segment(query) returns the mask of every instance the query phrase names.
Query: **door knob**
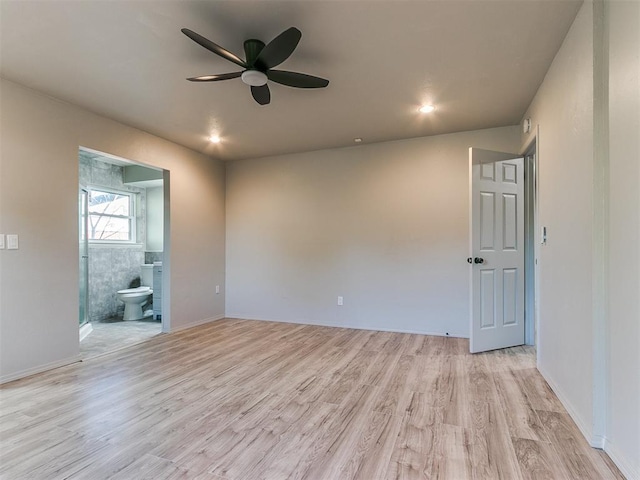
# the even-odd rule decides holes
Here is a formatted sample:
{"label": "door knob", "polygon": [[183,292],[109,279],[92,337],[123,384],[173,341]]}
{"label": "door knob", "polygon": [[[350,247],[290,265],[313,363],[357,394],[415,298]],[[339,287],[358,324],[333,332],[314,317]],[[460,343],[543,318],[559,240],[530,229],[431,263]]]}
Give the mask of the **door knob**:
{"label": "door knob", "polygon": [[474,260],[473,260],[475,264],[482,264],[484,263],[484,259],[480,257],[475,257]]}
{"label": "door knob", "polygon": [[472,264],[472,257],[468,257],[467,259],[467,263]]}

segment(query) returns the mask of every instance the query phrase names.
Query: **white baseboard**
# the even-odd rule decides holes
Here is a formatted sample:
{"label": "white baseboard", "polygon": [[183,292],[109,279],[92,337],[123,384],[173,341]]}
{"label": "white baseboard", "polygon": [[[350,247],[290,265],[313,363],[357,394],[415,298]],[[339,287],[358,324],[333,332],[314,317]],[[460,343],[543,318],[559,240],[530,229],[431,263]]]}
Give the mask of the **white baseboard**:
{"label": "white baseboard", "polygon": [[549,385],[580,430],[591,447],[602,449],[604,445],[604,437],[594,435],[591,427],[577,412],[562,390],[549,374],[538,365],[537,368],[543,377]]}
{"label": "white baseboard", "polygon": [[92,324],[90,323],[85,323],[79,330],[79,341],[81,342],[93,331]]}
{"label": "white baseboard", "polygon": [[50,363],[27,369],[7,375],[0,377],[0,384],[6,383],[25,378],[37,374],[81,361],[79,354],[65,359],[56,361]]}
{"label": "white baseboard", "polygon": [[589,442],[589,443],[591,447],[599,449],[604,450],[605,442],[605,437],[604,437],[600,435],[596,435],[594,434]]}
{"label": "white baseboard", "polygon": [[203,319],[193,322],[175,327],[172,326],[169,333],[173,333],[191,328],[226,318],[225,314],[217,316]]}
{"label": "white baseboard", "polygon": [[630,459],[625,459],[623,455],[621,455],[617,448],[612,442],[605,438],[604,446],[604,450],[626,478],[628,480],[640,480],[640,468],[634,466],[629,463]]}
{"label": "white baseboard", "polygon": [[556,395],[591,447],[604,450],[626,478],[628,480],[640,480],[640,472],[637,467],[632,466],[629,462],[605,436],[595,435],[592,430],[577,412],[566,396],[549,374],[538,366],[538,369]]}
{"label": "white baseboard", "polygon": [[342,328],[356,329],[361,330],[380,331],[398,333],[418,334],[422,335],[450,337],[457,338],[469,338],[467,334],[461,334],[441,332],[434,332],[409,329],[399,329],[346,324],[328,323],[313,322],[301,320],[302,321],[297,321],[246,316],[239,314],[227,314],[225,318],[244,320],[264,321],[271,322],[295,324]]}

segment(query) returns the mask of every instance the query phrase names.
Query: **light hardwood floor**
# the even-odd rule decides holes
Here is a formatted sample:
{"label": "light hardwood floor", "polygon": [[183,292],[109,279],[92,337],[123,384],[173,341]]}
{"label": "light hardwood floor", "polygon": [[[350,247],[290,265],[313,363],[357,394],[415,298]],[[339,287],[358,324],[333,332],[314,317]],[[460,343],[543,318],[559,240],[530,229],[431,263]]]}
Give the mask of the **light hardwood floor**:
{"label": "light hardwood floor", "polygon": [[239,320],[223,320],[175,334],[155,337],[145,343],[2,386],[0,390],[0,477],[4,479],[226,479],[477,479],[623,479],[605,454],[591,448],[535,368],[534,350],[522,347],[470,356],[467,341],[461,339]]}

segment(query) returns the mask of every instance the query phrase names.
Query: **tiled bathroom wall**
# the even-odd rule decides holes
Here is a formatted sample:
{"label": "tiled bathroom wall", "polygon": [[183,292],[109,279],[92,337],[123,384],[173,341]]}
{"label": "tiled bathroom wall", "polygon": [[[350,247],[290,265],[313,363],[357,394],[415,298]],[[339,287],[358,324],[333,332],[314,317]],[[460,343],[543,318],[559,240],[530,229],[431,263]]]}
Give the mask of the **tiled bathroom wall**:
{"label": "tiled bathroom wall", "polygon": [[89,320],[93,322],[103,321],[116,316],[121,316],[125,306],[117,298],[116,291],[129,287],[131,281],[140,276],[141,266],[145,261],[144,243],[145,233],[145,210],[146,206],[145,195],[145,189],[130,186],[123,183],[123,167],[98,160],[99,156],[81,150],[79,161],[79,174],[81,186],[90,187],[105,187],[117,190],[136,193],[136,237],[140,243],[127,245],[119,244],[89,244]]}
{"label": "tiled bathroom wall", "polygon": [[89,315],[90,321],[95,322],[103,321],[116,316],[123,316],[124,304],[117,299],[116,291],[130,287],[130,282],[140,276],[141,266],[144,261],[144,251],[141,245],[129,247],[109,247],[102,245],[89,248]]}
{"label": "tiled bathroom wall", "polygon": [[145,254],[145,263],[148,264],[152,264],[155,262],[162,261],[163,259],[163,252],[154,252],[146,251]]}

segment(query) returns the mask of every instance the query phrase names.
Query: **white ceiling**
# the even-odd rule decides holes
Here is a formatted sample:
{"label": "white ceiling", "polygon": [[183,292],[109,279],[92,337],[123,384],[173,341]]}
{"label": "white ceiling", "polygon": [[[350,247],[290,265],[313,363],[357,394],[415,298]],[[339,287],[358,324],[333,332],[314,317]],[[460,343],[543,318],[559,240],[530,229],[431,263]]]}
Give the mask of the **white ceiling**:
{"label": "white ceiling", "polygon": [[[191,148],[226,160],[353,145],[353,139],[361,136],[366,143],[517,124],[532,99],[581,4],[581,0],[363,1],[254,1],[130,0],[126,1],[74,0],[0,0],[0,72],[1,76]],[[330,86],[319,90],[294,89],[271,83],[271,105],[257,105],[240,79],[198,84],[186,81],[185,77],[237,71],[239,67],[205,50],[179,32],[185,26],[243,57],[242,41],[251,37],[267,42],[292,25],[304,33],[296,51],[280,68],[329,78]],[[415,113],[420,103],[435,103],[437,111],[427,116]],[[220,145],[211,145],[206,138],[216,132],[224,139]]]}

